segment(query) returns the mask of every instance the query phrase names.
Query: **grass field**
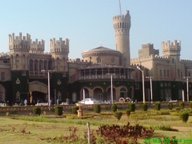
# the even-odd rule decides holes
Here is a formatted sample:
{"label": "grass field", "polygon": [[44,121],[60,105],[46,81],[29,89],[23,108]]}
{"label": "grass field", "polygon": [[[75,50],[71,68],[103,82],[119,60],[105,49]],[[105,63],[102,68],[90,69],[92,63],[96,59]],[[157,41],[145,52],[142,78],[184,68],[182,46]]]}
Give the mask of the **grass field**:
{"label": "grass field", "polygon": [[[162,110],[158,111],[154,110],[150,110],[145,112],[141,110],[136,110],[138,111],[133,112],[128,118],[126,114],[123,114],[122,118],[118,121],[114,116],[112,112],[103,112],[103,111],[99,114],[92,112],[85,112],[83,117],[79,119],[76,115],[70,114],[63,114],[65,115],[60,117],[53,115],[55,114],[37,116],[31,115],[7,115],[9,116],[2,115],[0,118],[0,144],[58,144],[65,143],[62,137],[69,138],[71,134],[74,138],[76,136],[79,140],[79,144],[88,143],[84,137],[87,130],[86,124],[89,122],[92,130],[97,130],[99,126],[107,124],[111,125],[113,124],[126,125],[128,121],[132,125],[139,124],[148,128],[153,128],[155,131],[154,136],[151,140],[155,143],[156,138],[167,137],[171,138],[171,137],[175,136],[177,140],[181,143],[188,140],[188,142],[192,143],[192,116],[190,116],[187,123],[182,122],[179,116],[179,112],[175,110]],[[140,139],[139,142],[144,144],[144,139]]]}

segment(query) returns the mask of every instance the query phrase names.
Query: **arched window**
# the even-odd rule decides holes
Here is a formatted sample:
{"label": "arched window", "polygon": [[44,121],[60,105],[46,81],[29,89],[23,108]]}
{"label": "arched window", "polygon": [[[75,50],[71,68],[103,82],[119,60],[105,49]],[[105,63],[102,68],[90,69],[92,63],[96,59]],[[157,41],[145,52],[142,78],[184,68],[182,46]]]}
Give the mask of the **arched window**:
{"label": "arched window", "polygon": [[94,94],[93,98],[95,98],[95,99],[103,101],[103,92],[101,88],[95,88],[94,90]]}
{"label": "arched window", "polygon": [[39,69],[40,71],[43,70],[43,62],[44,61],[40,60],[39,65]]}
{"label": "arched window", "polygon": [[44,64],[44,70],[47,70],[47,61],[45,59]]}
{"label": "arched window", "polygon": [[34,67],[33,69],[33,60],[30,60],[29,64],[30,62],[29,66],[30,65],[29,69],[31,70],[29,71],[33,71]]}
{"label": "arched window", "polygon": [[38,62],[39,61],[35,60],[34,69],[36,72],[38,69]]}

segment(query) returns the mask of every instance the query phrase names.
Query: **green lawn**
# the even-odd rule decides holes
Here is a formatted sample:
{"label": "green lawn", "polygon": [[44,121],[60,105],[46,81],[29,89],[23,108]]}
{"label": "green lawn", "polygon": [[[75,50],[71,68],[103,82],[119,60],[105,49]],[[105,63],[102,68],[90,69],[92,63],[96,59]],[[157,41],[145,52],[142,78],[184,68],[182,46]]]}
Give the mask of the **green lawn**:
{"label": "green lawn", "polygon": [[[87,142],[84,140],[84,133],[88,130],[86,125],[89,121],[92,130],[96,130],[100,125],[109,124],[109,125],[113,124],[126,125],[129,120],[131,125],[139,124],[148,128],[152,127],[155,131],[154,138],[159,137],[171,137],[176,136],[176,139],[180,140],[192,140],[192,117],[191,115],[187,123],[182,122],[179,117],[178,113],[175,111],[164,110],[158,111],[152,110],[145,112],[141,110],[134,112],[128,117],[124,114],[119,121],[114,117],[112,112],[101,112],[99,115],[93,112],[89,112],[85,113],[83,118],[79,118],[75,115],[67,114],[61,117],[58,117],[53,114],[52,115],[32,116],[18,115],[0,116],[0,144],[45,144],[57,144],[64,143],[62,137],[65,136],[67,137],[71,134],[77,137],[82,140],[78,143],[82,144]],[[69,127],[73,127],[77,128],[77,132],[75,131],[70,131]],[[139,142],[143,144],[144,139],[140,139]],[[170,130],[165,130],[166,128],[170,128]],[[178,131],[170,131],[175,129]]]}

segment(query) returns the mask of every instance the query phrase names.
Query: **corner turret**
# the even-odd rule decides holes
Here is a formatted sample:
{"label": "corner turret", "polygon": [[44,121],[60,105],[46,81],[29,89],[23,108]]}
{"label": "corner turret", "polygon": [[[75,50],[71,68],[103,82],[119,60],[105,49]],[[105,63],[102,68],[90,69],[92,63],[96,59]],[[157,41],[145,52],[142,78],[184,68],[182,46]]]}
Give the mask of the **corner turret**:
{"label": "corner turret", "polygon": [[31,42],[30,53],[33,53],[40,54],[44,53],[45,41],[43,40],[39,41],[37,38],[36,40]]}
{"label": "corner turret", "polygon": [[15,34],[13,33],[9,35],[9,48],[11,53],[20,52],[29,52],[30,48],[31,40],[31,36],[28,34],[25,35],[27,36],[22,36],[22,33],[19,33],[19,36],[15,36]]}
{"label": "corner turret", "polygon": [[58,40],[57,40],[54,38],[50,40],[50,50],[52,57],[54,61],[54,66],[55,70],[60,71],[60,72],[67,71],[67,63],[69,51],[69,39],[62,40],[62,38],[61,38]]}
{"label": "corner turret", "polygon": [[9,35],[9,46],[11,58],[11,69],[14,70],[28,70],[28,62],[29,52],[31,44],[31,36],[28,34],[25,35],[27,36],[22,36],[22,33],[19,33],[19,36],[15,36],[15,34],[14,33]]}
{"label": "corner turret", "polygon": [[163,56],[168,57],[174,58],[176,60],[180,60],[180,56],[181,46],[181,41],[179,41],[175,40],[174,42],[166,41],[162,42]]}

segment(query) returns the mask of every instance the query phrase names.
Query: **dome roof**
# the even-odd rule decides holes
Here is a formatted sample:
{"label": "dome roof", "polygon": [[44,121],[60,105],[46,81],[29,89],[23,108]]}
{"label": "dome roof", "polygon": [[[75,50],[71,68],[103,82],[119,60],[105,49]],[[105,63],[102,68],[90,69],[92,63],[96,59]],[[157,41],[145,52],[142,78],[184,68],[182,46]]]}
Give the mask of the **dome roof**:
{"label": "dome roof", "polygon": [[88,51],[83,52],[82,55],[84,57],[95,55],[101,54],[108,55],[115,55],[119,56],[121,53],[119,51],[113,50],[112,49],[101,46],[96,48],[95,48]]}
{"label": "dome roof", "polygon": [[99,51],[105,52],[103,51],[108,52],[114,51],[116,50],[112,50],[112,49],[101,46],[96,48],[95,48],[89,51],[96,52],[101,52]]}

